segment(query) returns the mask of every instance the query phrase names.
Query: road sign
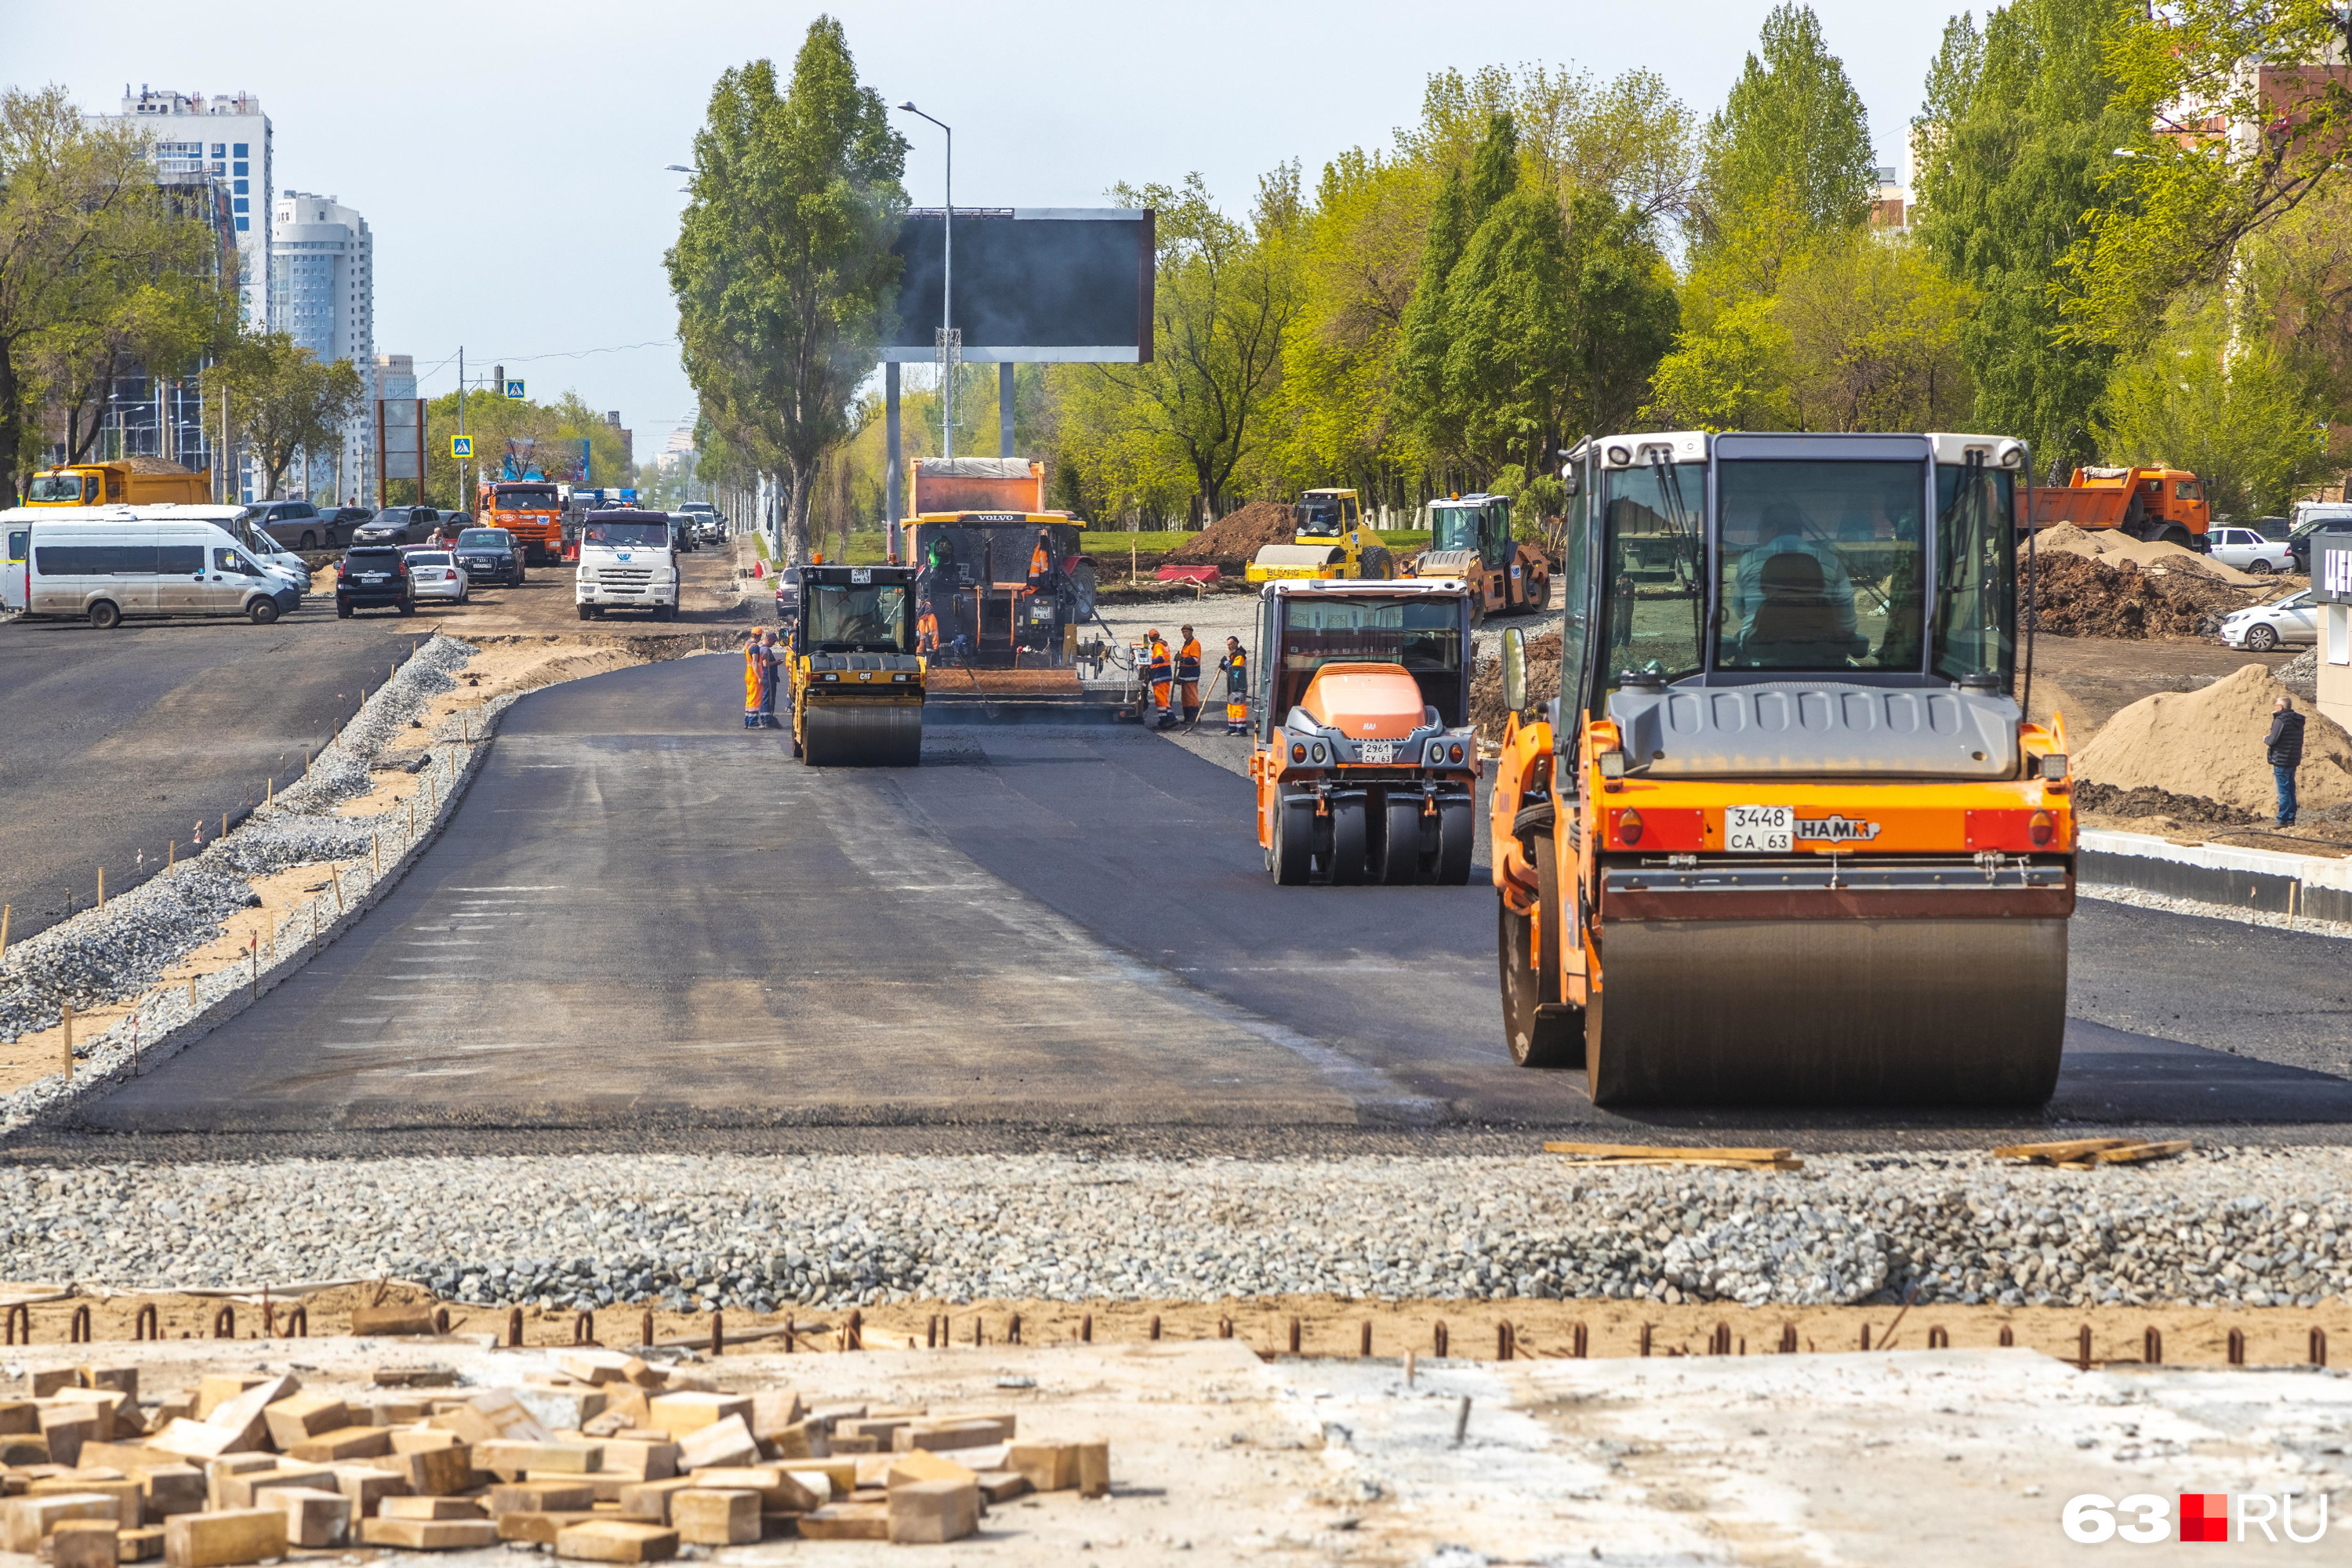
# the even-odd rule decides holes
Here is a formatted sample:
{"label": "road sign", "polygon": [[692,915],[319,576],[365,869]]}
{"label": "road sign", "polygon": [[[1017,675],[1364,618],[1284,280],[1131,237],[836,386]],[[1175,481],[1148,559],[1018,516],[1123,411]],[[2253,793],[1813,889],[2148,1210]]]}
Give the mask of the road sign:
{"label": "road sign", "polygon": [[504,395],[510,400],[525,400],[525,382],[520,379],[510,379],[504,383],[505,392]]}
{"label": "road sign", "polygon": [[471,438],[467,437],[453,436],[451,439],[451,453],[453,458],[467,458],[473,456]]}

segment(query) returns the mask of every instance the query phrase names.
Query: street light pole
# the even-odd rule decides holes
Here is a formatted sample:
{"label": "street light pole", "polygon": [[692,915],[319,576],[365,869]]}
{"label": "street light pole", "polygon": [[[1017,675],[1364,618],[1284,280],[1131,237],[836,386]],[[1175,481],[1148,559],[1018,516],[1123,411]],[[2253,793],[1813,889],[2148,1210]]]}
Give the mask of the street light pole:
{"label": "street light pole", "polygon": [[943,212],[942,320],[940,333],[942,370],[942,403],[943,458],[952,461],[954,416],[952,380],[960,357],[952,326],[951,301],[952,252],[952,129],[908,100],[898,107],[940,127],[945,134],[945,202]]}

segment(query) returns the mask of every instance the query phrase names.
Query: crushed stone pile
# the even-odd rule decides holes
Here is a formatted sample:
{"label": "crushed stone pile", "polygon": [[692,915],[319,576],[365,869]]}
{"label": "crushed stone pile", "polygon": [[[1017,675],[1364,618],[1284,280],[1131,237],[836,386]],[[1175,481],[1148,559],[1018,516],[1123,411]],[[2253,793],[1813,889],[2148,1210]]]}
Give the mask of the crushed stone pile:
{"label": "crushed stone pile", "polygon": [[2307,704],[2316,702],[2318,650],[2315,647],[2307,649],[2272,670],[2273,678]]}
{"label": "crushed stone pile", "polygon": [[2150,574],[2127,559],[2116,562],[2062,551],[2042,552],[2038,560],[2033,625],[2038,631],[2063,636],[2126,638],[2199,635],[2210,630],[2221,616],[2246,604],[2245,596],[2225,584],[2183,573]]}
{"label": "crushed stone pile", "polygon": [[2118,565],[2127,562],[2154,575],[2182,573],[2241,587],[2267,587],[2273,580],[2231,567],[2204,553],[2168,542],[2140,541],[2115,530],[2085,531],[2071,523],[2062,523],[2039,532],[2036,542],[2039,552],[2045,558],[2054,551]]}
{"label": "crushed stone pile", "polygon": [[1296,532],[1290,506],[1280,501],[1254,501],[1215,521],[1164,558],[1171,564],[1213,564],[1237,572],[1265,545],[1290,543]]}
{"label": "crushed stone pile", "polygon": [[[2194,692],[2158,692],[2116,712],[2076,756],[2075,768],[2083,781],[2126,791],[2149,787],[2266,816],[2275,808],[2273,780],[2264,749],[2274,699],[2286,692],[2262,665],[2252,664]],[[2302,805],[2309,812],[2323,813],[2352,805],[2352,735],[2303,704],[2306,723],[2304,759],[2297,781]]]}
{"label": "crushed stone pile", "polygon": [[[1479,657],[1474,667],[1471,698],[1471,716],[1482,740],[1494,743],[1502,741],[1509,710],[1505,705],[1499,656]],[[1538,707],[1559,697],[1562,635],[1552,631],[1527,640],[1527,658],[1530,703]]]}

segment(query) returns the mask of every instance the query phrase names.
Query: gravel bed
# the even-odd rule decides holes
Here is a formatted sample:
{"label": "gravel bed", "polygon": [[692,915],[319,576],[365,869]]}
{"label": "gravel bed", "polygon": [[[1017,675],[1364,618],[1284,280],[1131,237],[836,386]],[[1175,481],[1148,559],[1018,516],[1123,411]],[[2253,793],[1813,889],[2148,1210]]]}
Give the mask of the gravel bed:
{"label": "gravel bed", "polygon": [[2141,908],[2341,939],[2352,939],[2352,924],[2240,906],[2218,904],[2115,885],[2082,883],[2077,886],[2078,896]]}
{"label": "gravel bed", "polygon": [[587,1309],[659,1297],[677,1310],[876,1303],[902,1298],[1204,1299],[1300,1292],[1412,1298],[1595,1297],[1802,1304],[1917,1300],[2015,1304],[2313,1304],[2352,1285],[2352,1152],[2226,1148],[2153,1164],[2081,1173],[2002,1165],[1979,1155],[1817,1156],[1800,1173],[1574,1168],[1552,1157],[1150,1161],[1049,1154],[990,1157],[684,1156],[418,1158],[0,1169],[0,1278],[67,1279],[121,1288],[213,1287],[383,1273],[423,1281],[447,1300]]}

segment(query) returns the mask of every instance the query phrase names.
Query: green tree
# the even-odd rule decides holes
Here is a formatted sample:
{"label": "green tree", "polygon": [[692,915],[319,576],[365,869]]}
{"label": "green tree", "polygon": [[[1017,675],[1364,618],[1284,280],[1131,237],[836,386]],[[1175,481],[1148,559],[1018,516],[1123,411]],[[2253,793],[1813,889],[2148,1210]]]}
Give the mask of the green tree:
{"label": "green tree", "polygon": [[1984,429],[2024,437],[2053,476],[2095,456],[2094,426],[2114,363],[2114,350],[2065,332],[2059,312],[2060,260],[2088,233],[2086,216],[2098,211],[2116,148],[2142,137],[2146,122],[2106,65],[2105,40],[2136,7],[2127,0],[2018,0],[1989,16],[1981,35],[1966,16],[1951,19],[1927,79],[1926,108],[1913,126],[1919,241],[1948,274],[1969,284],[1978,304],[1960,327],[1960,352],[1978,387],[1974,423]]}
{"label": "green tree", "polygon": [[890,125],[879,96],[861,86],[839,21],[821,15],[808,28],[786,91],[779,95],[774,67],[765,59],[724,73],[712,94],[706,127],[697,134],[690,199],[667,264],[679,309],[682,356],[708,418],[763,469],[781,469],[786,482],[785,526],[790,558],[805,555],[814,481],[821,458],[852,433],[852,405],[891,325],[900,265],[889,247],[908,204],[901,182],[907,144]]}
{"label": "green tree", "polygon": [[1705,328],[1686,331],[1660,363],[1653,380],[1651,400],[1641,418],[1666,428],[1727,430],[1783,430],[1800,427],[1793,391],[1789,335],[1778,317],[1773,296],[1749,293],[1716,310]]}
{"label": "green tree", "polygon": [[1829,51],[1818,20],[1809,5],[1783,2],[1769,14],[1762,26],[1759,55],[1750,54],[1723,108],[1708,121],[1698,182],[1696,237],[1702,248],[1717,245],[1748,210],[1770,202],[1784,184],[1793,193],[1793,205],[1814,233],[1840,232],[1862,225],[1875,194],[1875,161],[1864,107],[1837,57]]}
{"label": "green tree", "polygon": [[323,364],[285,333],[243,334],[204,375],[207,392],[228,397],[233,426],[254,450],[265,475],[265,499],[276,499],[284,475],[300,451],[339,445],[347,426],[364,408],[365,386],[354,366],[347,360]]}
{"label": "green tree", "polygon": [[1974,389],[1959,350],[1959,331],[1972,303],[1967,288],[1951,280],[1921,250],[1898,237],[1885,239],[1860,232],[1820,243],[1785,273],[1773,310],[1787,336],[1787,366],[1796,428],[1837,431],[1911,431],[1952,428],[1969,418]]}

